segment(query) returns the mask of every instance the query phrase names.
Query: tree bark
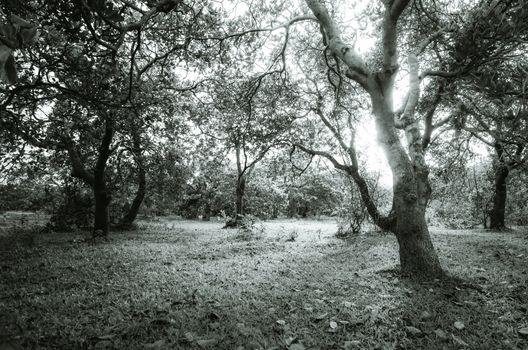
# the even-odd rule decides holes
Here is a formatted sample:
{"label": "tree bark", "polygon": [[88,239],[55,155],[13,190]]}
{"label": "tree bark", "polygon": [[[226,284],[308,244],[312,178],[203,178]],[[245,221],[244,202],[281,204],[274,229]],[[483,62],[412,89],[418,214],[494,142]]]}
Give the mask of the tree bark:
{"label": "tree bark", "polygon": [[490,214],[490,229],[503,229],[505,226],[505,210],[507,195],[507,178],[509,174],[509,170],[507,165],[502,162],[498,162],[495,171],[495,184],[494,189],[495,191],[493,201],[493,207]]}
{"label": "tree bark", "polygon": [[243,175],[238,178],[236,192],[236,214],[235,212],[236,217],[235,220],[237,221],[241,219],[239,218],[242,218],[244,214],[244,200],[246,184],[246,180],[245,175]]}
{"label": "tree bark", "polygon": [[395,127],[391,101],[375,81],[370,81],[370,87],[371,97],[379,141],[386,156],[393,175],[393,199],[392,216],[394,222],[389,229],[397,238],[399,245],[399,255],[402,274],[423,279],[429,279],[443,275],[443,271],[431,240],[425,217],[425,211],[432,192],[428,178],[428,169],[423,158],[423,149],[421,143],[421,138],[416,135],[418,131],[415,124],[409,124],[405,131],[408,140],[409,156],[405,151],[400,141]]}
{"label": "tree bark", "polygon": [[109,232],[109,205],[111,201],[111,198],[107,190],[104,179],[95,179],[93,190],[95,200],[94,223],[93,233],[94,237],[97,236],[107,237]]}
{"label": "tree bark", "polygon": [[130,207],[127,212],[120,221],[118,225],[119,229],[130,229],[137,216],[142,203],[146,194],[146,172],[144,167],[143,158],[141,152],[141,142],[139,133],[135,130],[132,131],[133,145],[133,153],[136,161],[138,172],[138,187],[134,198]]}
{"label": "tree bark", "polygon": [[106,238],[109,232],[110,219],[109,216],[109,205],[111,201],[111,197],[106,185],[105,172],[107,162],[112,152],[110,148],[114,133],[114,128],[113,121],[107,114],[105,117],[105,127],[102,139],[98,149],[98,154],[95,166],[92,172],[87,171],[84,165],[83,161],[75,144],[71,138],[64,138],[65,146],[68,152],[72,167],[71,176],[78,178],[82,180],[91,187],[94,195],[95,203],[94,218],[93,237],[102,236]]}
{"label": "tree bark", "polygon": [[[409,93],[401,117],[397,119],[394,110],[393,96],[396,74],[399,68],[398,59],[398,36],[397,23],[400,16],[409,3],[409,0],[384,1],[385,8],[382,24],[382,57],[379,63],[381,69],[366,64],[353,45],[346,45],[342,40],[339,28],[322,1],[318,0],[305,0],[308,6],[321,25],[321,30],[329,50],[347,66],[346,76],[360,85],[370,96],[377,132],[378,140],[385,154],[393,175],[393,205],[391,213],[386,219],[381,220],[378,210],[371,202],[366,188],[361,194],[365,204],[372,204],[369,213],[377,224],[387,224],[385,228],[393,232],[396,236],[399,243],[399,251],[402,273],[417,278],[428,278],[440,276],[443,272],[431,241],[425,218],[425,209],[429,200],[431,191],[428,179],[428,168],[425,161],[424,152],[428,142],[424,144],[415,113],[420,96],[419,62],[417,56],[431,41],[434,36],[426,40],[409,53],[407,59],[409,67]],[[353,165],[347,166],[339,163],[329,156],[335,167],[347,171],[354,179],[361,189],[361,177],[358,173],[353,146],[341,145],[350,155]],[[397,128],[404,130],[407,143],[406,151],[400,140]],[[340,141],[339,132],[333,130],[332,126],[322,118],[325,123]]]}
{"label": "tree bark", "polygon": [[129,229],[135,220],[137,216],[142,203],[146,194],[146,176],[144,168],[141,166],[138,170],[138,187],[134,198],[130,207],[127,212],[120,221],[118,225],[119,229]]}

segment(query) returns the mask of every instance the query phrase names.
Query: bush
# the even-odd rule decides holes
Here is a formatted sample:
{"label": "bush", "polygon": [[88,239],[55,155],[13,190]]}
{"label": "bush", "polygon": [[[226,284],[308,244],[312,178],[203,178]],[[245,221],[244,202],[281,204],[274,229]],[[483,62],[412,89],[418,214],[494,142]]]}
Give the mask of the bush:
{"label": "bush", "polygon": [[93,208],[94,206],[91,193],[87,190],[79,186],[79,184],[73,182],[68,184],[64,187],[62,201],[53,210],[49,225],[52,230],[59,231],[68,231],[77,228],[86,228],[92,226],[93,216]]}

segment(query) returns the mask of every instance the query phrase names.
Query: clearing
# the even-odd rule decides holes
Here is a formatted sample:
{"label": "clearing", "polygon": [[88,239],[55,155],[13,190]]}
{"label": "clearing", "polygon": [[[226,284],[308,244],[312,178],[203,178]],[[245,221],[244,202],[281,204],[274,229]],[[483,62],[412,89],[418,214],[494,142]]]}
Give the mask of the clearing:
{"label": "clearing", "polygon": [[527,286],[528,232],[522,228],[506,232],[432,229],[433,239],[444,266],[455,279],[419,284],[402,278],[394,272],[397,262],[397,245],[392,235],[373,233],[346,240],[335,239],[336,224],[327,220],[285,220],[257,223],[251,235],[237,230],[222,230],[222,223],[162,219],[154,222],[141,222],[137,231],[112,234],[109,242],[83,242],[81,234],[41,234],[29,239],[23,234],[0,237],[0,334],[15,340],[28,349],[329,349],[528,349],[528,293]]}

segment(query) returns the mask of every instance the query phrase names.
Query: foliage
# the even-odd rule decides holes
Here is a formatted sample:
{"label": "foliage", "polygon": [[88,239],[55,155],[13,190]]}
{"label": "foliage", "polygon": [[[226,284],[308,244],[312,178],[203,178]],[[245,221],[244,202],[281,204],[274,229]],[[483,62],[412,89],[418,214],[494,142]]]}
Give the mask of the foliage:
{"label": "foliage", "polygon": [[295,184],[289,189],[288,196],[288,217],[299,216],[305,218],[309,216],[334,215],[337,206],[340,201],[340,194],[338,186],[340,179],[334,172],[322,172],[319,174],[305,174],[301,177],[297,179]]}
{"label": "foliage", "polygon": [[521,168],[512,175],[508,186],[511,189],[508,194],[506,215],[509,223],[513,225],[517,225],[528,226],[528,217],[526,213],[528,212],[528,203],[526,199],[528,198],[528,188],[526,185],[528,182],[528,170],[526,166]]}
{"label": "foliage", "polygon": [[79,181],[73,180],[68,180],[65,183],[61,190],[62,190],[60,200],[54,203],[54,207],[51,214],[49,225],[50,228],[56,231],[65,232],[81,228],[84,229],[89,228],[93,219],[93,200],[90,191],[83,186]]}
{"label": "foliage", "polygon": [[[488,159],[465,153],[467,154],[450,155],[461,159],[452,159],[451,167],[433,170],[432,177],[433,195],[428,210],[428,219],[430,223],[453,228],[468,228],[487,225],[492,199],[493,174],[490,168]],[[444,154],[445,160],[449,159],[449,154]]]}

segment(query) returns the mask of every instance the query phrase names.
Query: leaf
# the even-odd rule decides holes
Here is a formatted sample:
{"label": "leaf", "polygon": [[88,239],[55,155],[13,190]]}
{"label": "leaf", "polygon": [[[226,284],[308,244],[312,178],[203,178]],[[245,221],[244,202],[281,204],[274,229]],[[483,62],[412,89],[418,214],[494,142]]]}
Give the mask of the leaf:
{"label": "leaf", "polygon": [[17,79],[17,71],[12,49],[4,45],[0,45],[0,79],[4,82],[8,84],[12,84],[16,83]]}
{"label": "leaf", "polygon": [[452,334],[452,339],[453,337],[454,342],[461,346],[468,346],[468,344],[460,338]]}
{"label": "leaf", "polygon": [[461,321],[458,321],[454,322],[454,327],[459,330],[463,330],[465,327],[464,323]]}
{"label": "leaf", "polygon": [[145,348],[150,349],[159,349],[165,346],[165,340],[161,339],[151,343],[145,344]]}
{"label": "leaf", "polygon": [[328,314],[329,313],[322,313],[324,314],[315,315],[313,318],[314,320],[319,321],[323,320]]}
{"label": "leaf", "polygon": [[108,334],[106,335],[98,336],[97,339],[102,340],[108,340],[112,339],[117,335],[113,334]]}
{"label": "leaf", "polygon": [[448,335],[447,337],[446,331],[445,333],[444,331],[440,329],[436,329],[434,332],[437,337],[441,339],[447,339]]}
{"label": "leaf", "polygon": [[518,333],[523,336],[528,337],[528,327],[525,327],[518,329]]}
{"label": "leaf", "polygon": [[185,338],[188,343],[189,341],[189,343],[194,341],[195,339],[195,335],[191,332],[187,332],[185,333],[184,334],[184,338]]}
{"label": "leaf", "polygon": [[421,330],[415,327],[411,326],[407,326],[405,327],[408,333],[414,335],[419,335],[423,332]]}
{"label": "leaf", "polygon": [[195,341],[198,346],[203,347],[211,346],[217,344],[218,340],[214,338],[210,338],[212,339],[198,339]]}
{"label": "leaf", "polygon": [[361,343],[359,340],[354,340],[352,341],[345,341],[344,344],[344,348],[347,349],[353,349],[358,347]]}
{"label": "leaf", "polygon": [[432,316],[432,314],[431,313],[427,311],[423,311],[421,314],[421,319],[426,320],[431,318]]}
{"label": "leaf", "polygon": [[304,350],[306,349],[304,345],[302,343],[298,342],[298,343],[291,344],[288,349],[291,350]]}
{"label": "leaf", "polygon": [[14,14],[11,14],[10,17],[10,21],[15,25],[21,28],[29,28],[34,27],[34,25],[20,17]]}
{"label": "leaf", "polygon": [[15,37],[15,31],[12,25],[8,23],[1,23],[0,26],[0,34],[4,39],[14,43]]}
{"label": "leaf", "polygon": [[22,29],[19,34],[21,40],[21,45],[27,45],[33,42],[37,37],[37,28],[35,25],[34,27],[25,29]]}

